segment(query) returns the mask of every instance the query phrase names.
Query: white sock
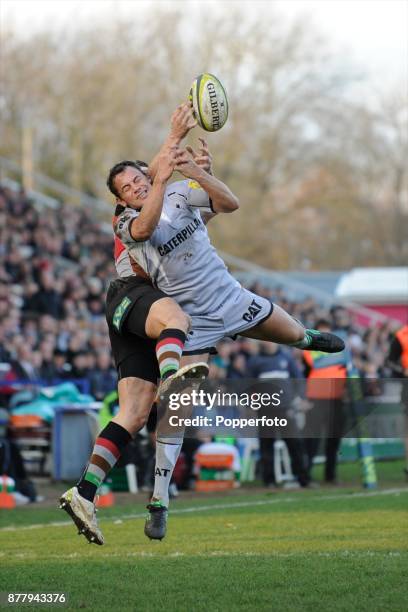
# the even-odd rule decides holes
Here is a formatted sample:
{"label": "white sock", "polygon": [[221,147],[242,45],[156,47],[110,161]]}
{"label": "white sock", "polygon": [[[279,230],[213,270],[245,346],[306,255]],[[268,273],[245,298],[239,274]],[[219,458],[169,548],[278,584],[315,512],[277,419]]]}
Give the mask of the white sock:
{"label": "white sock", "polygon": [[175,465],[179,456],[183,440],[178,438],[174,438],[167,440],[156,439],[156,454],[155,477],[154,489],[153,493],[152,500],[161,502],[164,506],[168,507],[169,503],[169,486]]}

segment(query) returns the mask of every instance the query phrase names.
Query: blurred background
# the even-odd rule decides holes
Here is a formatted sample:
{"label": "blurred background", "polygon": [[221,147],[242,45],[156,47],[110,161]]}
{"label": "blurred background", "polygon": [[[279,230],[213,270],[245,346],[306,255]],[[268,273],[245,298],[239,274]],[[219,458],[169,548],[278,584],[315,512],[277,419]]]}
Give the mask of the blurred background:
{"label": "blurred background", "polygon": [[[407,194],[407,5],[405,1],[291,2],[29,2],[1,2],[2,129],[0,155],[24,167],[28,187],[39,187],[37,172],[84,193],[107,200],[105,181],[108,168],[120,159],[151,158],[166,134],[172,109],[187,97],[193,77],[204,71],[214,72],[226,86],[230,103],[230,118],[222,132],[207,136],[214,154],[216,173],[238,193],[244,208],[235,220],[220,219],[211,231],[216,245],[229,252],[276,269],[321,268],[342,269],[365,265],[402,265],[406,263]],[[256,233],[258,240],[247,240]]]}
{"label": "blurred background", "polygon": [[[108,169],[120,159],[151,159],[168,132],[170,113],[186,98],[195,75],[205,71],[214,73],[226,87],[230,105],[229,121],[219,133],[205,135],[213,152],[215,173],[239,195],[242,209],[230,219],[218,218],[210,228],[211,238],[237,277],[311,326],[323,318],[345,335],[355,368],[366,378],[391,376],[386,360],[395,332],[408,321],[408,187],[407,183],[408,99],[408,3],[402,0],[384,1],[197,2],[121,1],[2,1],[0,6],[1,82],[0,107],[0,355],[4,419],[35,414],[44,450],[32,442],[33,422],[13,420],[14,434],[25,454],[25,469],[62,479],[62,465],[72,441],[52,458],[54,413],[25,407],[38,400],[45,385],[68,383],[56,405],[85,404],[97,411],[116,386],[104,316],[104,294],[114,272],[110,223],[113,203],[105,185]],[[246,375],[248,360],[261,351],[259,345],[244,340],[232,346],[225,342],[212,366],[212,376]],[[197,128],[188,138],[192,145],[203,132]],[[295,353],[301,375],[306,373],[300,356]]]}

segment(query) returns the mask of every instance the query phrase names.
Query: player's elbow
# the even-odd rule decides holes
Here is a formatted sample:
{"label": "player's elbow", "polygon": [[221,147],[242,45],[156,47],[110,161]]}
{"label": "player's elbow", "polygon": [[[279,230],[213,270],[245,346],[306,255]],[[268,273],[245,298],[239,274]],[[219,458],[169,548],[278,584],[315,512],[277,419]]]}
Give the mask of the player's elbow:
{"label": "player's elbow", "polygon": [[238,210],[239,206],[239,201],[237,197],[235,195],[231,194],[231,196],[229,196],[228,200],[225,204],[224,208],[224,212],[230,213],[235,211]]}
{"label": "player's elbow", "polygon": [[138,231],[131,234],[134,241],[139,242],[144,242],[150,239],[151,233],[150,233],[146,231]]}
{"label": "player's elbow", "polygon": [[149,227],[148,225],[142,224],[137,224],[133,223],[131,230],[132,239],[139,242],[143,242],[149,240],[153,232],[154,228]]}
{"label": "player's elbow", "polygon": [[213,200],[212,205],[213,211],[217,213],[231,213],[239,208],[239,201],[237,197],[232,194],[228,194],[228,195],[216,201]]}
{"label": "player's elbow", "polygon": [[239,200],[235,195],[232,196],[231,205],[231,212],[238,210],[240,205]]}

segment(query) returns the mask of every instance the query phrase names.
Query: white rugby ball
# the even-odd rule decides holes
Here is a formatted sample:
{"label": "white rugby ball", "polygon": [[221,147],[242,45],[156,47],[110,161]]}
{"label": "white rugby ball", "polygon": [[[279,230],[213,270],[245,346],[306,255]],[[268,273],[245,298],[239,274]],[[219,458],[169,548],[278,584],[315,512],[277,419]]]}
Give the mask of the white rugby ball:
{"label": "white rugby ball", "polygon": [[211,132],[217,131],[223,127],[227,120],[228,116],[228,102],[226,93],[224,88],[220,81],[213,75],[208,73],[203,73],[196,77],[192,85],[189,98],[192,103],[195,116],[199,125],[205,130]]}

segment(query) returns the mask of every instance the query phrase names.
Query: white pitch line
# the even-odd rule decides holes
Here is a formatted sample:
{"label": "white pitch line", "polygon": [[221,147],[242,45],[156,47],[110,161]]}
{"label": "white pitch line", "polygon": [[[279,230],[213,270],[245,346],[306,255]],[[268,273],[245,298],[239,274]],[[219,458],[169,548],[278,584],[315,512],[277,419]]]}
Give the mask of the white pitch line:
{"label": "white pitch line", "polygon": [[[103,553],[98,550],[98,558],[105,558],[107,559],[118,558],[122,559],[131,557],[136,558],[154,558],[164,560],[183,557],[190,557],[211,558],[218,557],[222,558],[229,557],[242,557],[297,558],[313,555],[318,557],[337,558],[386,557],[388,558],[405,556],[408,551],[369,550],[309,551],[293,551],[289,552],[273,551],[264,552],[246,551],[235,551],[215,550],[207,552],[198,552],[190,553],[175,551],[165,554],[158,552],[137,551],[118,553]],[[59,561],[71,559],[88,560],[90,556],[86,553],[77,552],[66,554],[53,554],[47,555],[47,560],[54,559]],[[12,556],[8,553],[8,559],[35,560],[42,560],[41,556],[34,553],[17,553]]]}
{"label": "white pitch line", "polygon": [[[347,499],[351,500],[361,498],[389,495],[398,495],[402,493],[408,493],[408,487],[396,488],[372,491],[333,495],[325,495],[302,497],[274,498],[274,499],[250,501],[197,506],[175,509],[171,510],[171,515],[185,514],[215,510],[219,510],[250,507],[268,505],[272,505],[282,503],[291,503],[313,501],[333,501]],[[64,527],[72,524],[72,521],[60,521],[55,522],[18,526],[0,527],[0,532],[7,531],[16,531],[36,529],[46,527]],[[141,513],[129,514],[103,518],[102,522],[114,522],[120,520],[129,520],[145,518],[146,512]]]}
{"label": "white pitch line", "polygon": [[[293,503],[299,501],[309,501],[352,499],[356,498],[405,493],[408,493],[408,488],[401,488],[389,489],[378,491],[360,492],[349,494],[344,494],[325,496],[312,496],[305,498],[296,497],[284,498],[276,498],[272,499],[243,502],[216,504],[204,506],[194,506],[187,508],[175,509],[171,511],[171,514],[181,514],[199,512],[204,511],[229,509],[269,505],[280,503]],[[146,513],[124,515],[120,517],[116,517],[116,520],[125,520],[145,517]]]}

